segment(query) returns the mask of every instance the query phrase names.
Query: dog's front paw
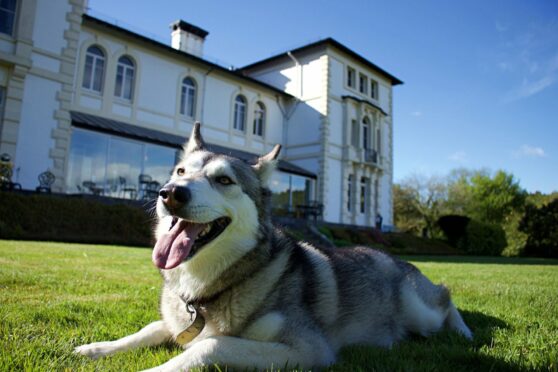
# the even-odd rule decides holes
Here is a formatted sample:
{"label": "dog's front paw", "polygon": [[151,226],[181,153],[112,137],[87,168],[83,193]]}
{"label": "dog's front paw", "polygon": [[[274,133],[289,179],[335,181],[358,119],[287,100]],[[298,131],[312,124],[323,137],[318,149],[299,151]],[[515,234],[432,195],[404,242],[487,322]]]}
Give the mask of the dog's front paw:
{"label": "dog's front paw", "polygon": [[90,358],[95,359],[112,354],[118,350],[114,347],[114,342],[110,341],[104,342],[98,342],[79,346],[74,349],[74,353],[79,354],[90,357]]}

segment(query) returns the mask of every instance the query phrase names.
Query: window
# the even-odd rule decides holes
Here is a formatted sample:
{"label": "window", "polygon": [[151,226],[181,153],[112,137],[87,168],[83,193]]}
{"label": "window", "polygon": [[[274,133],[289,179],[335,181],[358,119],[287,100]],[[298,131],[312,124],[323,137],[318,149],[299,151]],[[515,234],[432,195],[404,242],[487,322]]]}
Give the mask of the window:
{"label": "window", "polygon": [[94,92],[101,93],[103,88],[104,72],[105,66],[105,56],[103,52],[99,47],[95,46],[90,46],[87,50],[86,55],[84,72],[82,86],[84,88]]}
{"label": "window", "polygon": [[366,150],[370,148],[370,124],[369,120],[366,116],[363,120],[363,128],[362,135],[363,133],[362,140],[362,148]]}
{"label": "window", "polygon": [[354,176],[350,175],[348,177],[348,181],[347,200],[347,210],[350,212],[352,208],[352,195],[353,181],[353,177]]}
{"label": "window", "polygon": [[370,94],[371,98],[376,99],[378,99],[378,84],[376,81],[372,80],[370,82]]}
{"label": "window", "polygon": [[246,115],[246,99],[242,95],[238,95],[235,99],[234,115],[234,119],[233,128],[240,131],[245,131]]}
{"label": "window", "polygon": [[357,147],[359,147],[358,146],[359,140],[358,142],[359,129],[358,125],[357,120],[353,119],[351,121],[351,145]]}
{"label": "window", "polygon": [[194,119],[195,113],[195,103],[196,89],[196,85],[193,79],[188,77],[183,80],[181,89],[180,112],[181,114],[189,117]]}
{"label": "window", "polygon": [[272,193],[272,202],[271,204],[276,212],[283,213],[294,210],[299,205],[307,205],[312,197],[313,180],[302,176],[287,173],[279,171],[274,171],[270,180],[270,189]]}
{"label": "window", "polygon": [[256,106],[254,113],[254,121],[253,134],[257,136],[263,137],[265,121],[265,107],[262,102],[258,102],[257,101]]}
{"label": "window", "polygon": [[381,153],[381,132],[379,126],[376,130],[376,149],[375,149],[378,155],[382,154]]}
{"label": "window", "polygon": [[123,195],[124,188],[137,190],[134,196],[140,197],[139,174],[148,175],[153,181],[163,185],[168,181],[172,168],[175,163],[177,150],[173,148],[151,144],[96,132],[81,129],[73,128],[67,182],[67,188],[69,192],[92,192],[89,185],[93,184],[96,190],[104,196],[119,197],[131,197],[130,194]]}
{"label": "window", "polygon": [[131,101],[134,87],[134,83],[135,67],[133,62],[130,58],[126,56],[121,56],[118,61],[115,86],[115,96],[126,100]]}
{"label": "window", "polygon": [[347,67],[347,85],[352,88],[355,88],[355,85],[356,73],[354,69],[350,67]]}
{"label": "window", "polygon": [[0,122],[2,121],[4,113],[5,97],[5,88],[0,86]]}
{"label": "window", "polygon": [[16,0],[0,0],[0,33],[8,34],[9,35],[13,35],[16,16]]}
{"label": "window", "polygon": [[360,213],[364,213],[363,214],[367,211],[368,207],[368,199],[369,195],[368,186],[368,179],[364,177],[361,178],[360,197]]}
{"label": "window", "polygon": [[364,94],[367,94],[368,88],[368,79],[364,74],[360,74],[359,77],[359,91]]}

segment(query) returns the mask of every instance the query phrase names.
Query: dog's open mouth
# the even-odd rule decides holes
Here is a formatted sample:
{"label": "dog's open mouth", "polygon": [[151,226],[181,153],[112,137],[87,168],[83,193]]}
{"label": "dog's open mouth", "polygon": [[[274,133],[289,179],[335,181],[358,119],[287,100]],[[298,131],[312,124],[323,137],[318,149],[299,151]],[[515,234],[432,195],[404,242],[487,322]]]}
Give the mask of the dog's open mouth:
{"label": "dog's open mouth", "polygon": [[188,258],[192,256],[200,249],[207,244],[212,241],[224,231],[231,221],[229,217],[222,217],[208,223],[197,223],[174,217],[172,223],[170,230],[159,238],[155,245],[152,256],[152,260],[157,267],[163,269],[170,269],[174,268]]}

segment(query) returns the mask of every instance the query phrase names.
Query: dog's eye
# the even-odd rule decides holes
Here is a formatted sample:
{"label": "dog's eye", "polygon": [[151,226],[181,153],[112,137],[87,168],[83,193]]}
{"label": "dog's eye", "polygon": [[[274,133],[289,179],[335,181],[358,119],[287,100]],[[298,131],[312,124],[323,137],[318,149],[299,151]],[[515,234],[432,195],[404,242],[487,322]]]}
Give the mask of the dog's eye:
{"label": "dog's eye", "polygon": [[185,169],[183,168],[178,168],[176,172],[178,176],[183,176],[185,172]]}
{"label": "dog's eye", "polygon": [[219,184],[224,185],[231,185],[235,183],[227,176],[219,176],[215,179]]}

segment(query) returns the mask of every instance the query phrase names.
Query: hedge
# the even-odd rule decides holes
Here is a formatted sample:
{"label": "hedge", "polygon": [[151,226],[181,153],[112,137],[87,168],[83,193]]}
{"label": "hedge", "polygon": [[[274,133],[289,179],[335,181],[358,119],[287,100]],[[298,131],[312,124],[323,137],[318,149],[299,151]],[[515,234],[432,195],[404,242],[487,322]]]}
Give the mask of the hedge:
{"label": "hedge", "polygon": [[500,256],[507,245],[506,236],[504,231],[500,226],[481,222],[476,220],[470,220],[467,224],[465,236],[458,241],[457,248],[462,250],[471,255],[477,255]]}
{"label": "hedge", "polygon": [[0,192],[0,239],[47,240],[65,242],[146,246],[152,246],[152,219],[143,208],[130,205],[107,205],[95,200],[90,200],[78,197],[49,195],[50,194],[29,194],[10,192]]}

